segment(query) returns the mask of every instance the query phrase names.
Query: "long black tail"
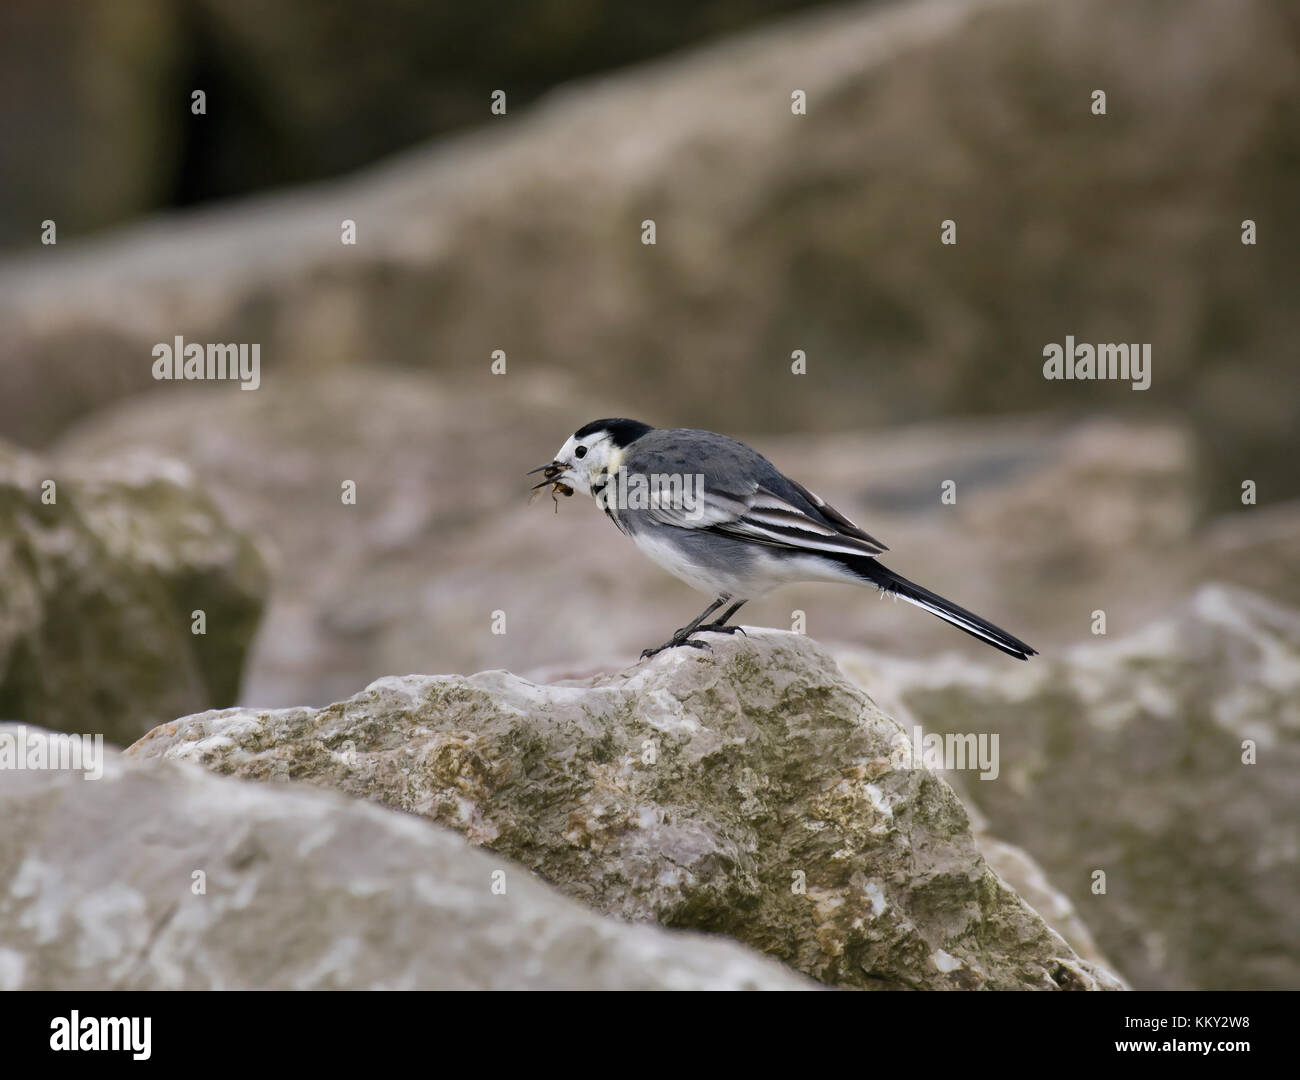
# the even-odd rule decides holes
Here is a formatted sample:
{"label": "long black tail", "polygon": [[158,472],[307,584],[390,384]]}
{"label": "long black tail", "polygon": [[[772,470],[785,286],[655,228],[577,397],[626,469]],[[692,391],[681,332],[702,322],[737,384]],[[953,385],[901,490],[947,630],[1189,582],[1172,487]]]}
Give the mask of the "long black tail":
{"label": "long black tail", "polygon": [[974,637],[1022,661],[1038,653],[1032,647],[984,619],[940,596],[902,577],[880,564],[874,558],[863,557],[843,560],[852,572],[880,588],[883,593],[895,595],[928,611]]}

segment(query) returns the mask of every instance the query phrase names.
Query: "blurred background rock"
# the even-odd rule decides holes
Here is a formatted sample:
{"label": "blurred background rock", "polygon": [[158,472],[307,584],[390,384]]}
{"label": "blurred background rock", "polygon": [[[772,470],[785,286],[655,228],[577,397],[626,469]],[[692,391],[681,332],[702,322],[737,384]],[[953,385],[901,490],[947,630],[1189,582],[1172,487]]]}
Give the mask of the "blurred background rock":
{"label": "blurred background rock", "polygon": [[[211,636],[221,656],[159,665],[140,699],[183,707],[317,705],[347,697],[380,675],[503,668],[540,677],[581,676],[627,662],[703,606],[698,597],[640,558],[584,501],[525,503],[525,470],[545,460],[577,425],[606,414],[712,428],[748,439],[891,546],[890,566],[1006,626],[1051,657],[1093,638],[1093,611],[1106,611],[1108,633],[1164,663],[1145,626],[1196,627],[1198,588],[1216,582],[1300,605],[1300,200],[1300,10],[1286,0],[908,0],[788,11],[797,4],[508,4],[492,10],[410,3],[257,5],[237,0],[12,3],[0,15],[0,434],[30,481],[152,457],[179,460],[207,491],[199,533],[242,532],[259,558],[223,539],[220,588],[240,598],[239,617]],[[1270,896],[1251,915],[1261,932],[1202,951],[1158,927],[1167,886],[1197,896],[1204,867],[1147,891],[1142,903],[1088,908],[1087,880],[1058,877],[1105,845],[1083,828],[1078,848],[1008,825],[1013,813],[995,801],[992,826],[1042,861],[1134,985],[1294,985],[1294,966],[1258,956],[1296,902],[1276,876],[1277,851],[1296,851],[1294,795],[1269,772],[1266,818],[1280,831],[1232,866]],[[128,735],[167,707],[135,707],[111,666],[71,660],[79,680],[34,677],[23,633],[50,658],[113,655],[59,644],[124,634],[122,621],[66,613],[30,582],[40,485],[12,494],[14,536],[0,550],[0,718]],[[925,665],[955,653],[1003,678],[1004,660],[912,608],[848,589],[790,588],[745,610],[750,622],[788,628],[797,609],[820,641]],[[1270,619],[1250,639],[1270,663],[1207,662],[1227,761],[1240,753],[1233,683],[1263,671],[1281,688],[1268,738],[1295,752],[1297,644]],[[190,342],[260,342],[262,388],[153,382],[151,348],[180,335]],[[1152,387],[1043,380],[1043,346],[1065,340],[1152,343]],[[1191,798],[1203,776],[1175,755],[1160,762],[1162,782]],[[185,596],[156,605],[167,650],[189,625]],[[1046,783],[1016,789],[1024,815],[1053,822]],[[1103,760],[1126,745],[1099,739],[1087,768],[1130,784]],[[1133,866],[1169,840],[1154,831],[1123,849]],[[1249,806],[1254,777],[1240,766],[1222,782]],[[252,632],[263,558],[272,582],[260,631]],[[946,697],[956,726],[998,719]],[[895,695],[929,726],[944,726],[903,687]],[[1210,934],[1240,914],[1219,897]],[[10,596],[46,596],[39,619]],[[808,115],[791,115],[791,90],[807,91]],[[341,481],[358,483],[357,506],[340,504]],[[43,220],[57,222],[58,245],[39,244]],[[495,89],[508,93],[506,117],[488,111]],[[339,243],[344,219],[357,222],[357,245]],[[957,222],[957,245],[939,243],[944,219]],[[790,374],[793,350],[807,353],[808,374]],[[656,246],[640,243],[645,218],[657,222]],[[956,505],[940,505],[943,481],[957,482]],[[206,115],[190,113],[193,90],[206,91]],[[1106,116],[1090,112],[1095,89],[1107,92]],[[495,349],[507,354],[508,374],[490,372]],[[1258,505],[1241,504],[1246,480],[1258,485]],[[1260,242],[1240,243],[1249,218]]]}
{"label": "blurred background rock", "polygon": [[[722,36],[767,15],[812,6],[809,0],[722,0],[703,5],[670,0],[645,8],[602,0],[501,0],[488,19],[471,5],[405,0],[321,4],[306,0],[278,0],[272,6],[250,0],[11,0],[0,13],[0,131],[0,176],[6,196],[0,223],[0,245],[35,244],[29,220],[58,209],[69,232],[83,233],[123,222],[145,211],[181,206],[339,175],[422,139],[482,124],[489,93],[508,85],[510,103],[524,106],[559,83],[654,56],[689,43]],[[190,94],[202,88],[215,105],[201,123],[191,115]],[[33,155],[53,168],[43,173],[32,169]]]}
{"label": "blurred background rock", "polygon": [[[42,136],[3,140],[23,184],[5,184],[6,236],[33,246],[47,217],[61,224],[61,243],[2,269],[0,432],[41,443],[84,412],[149,383],[139,348],[182,332],[192,340],[260,340],[269,368],[385,363],[439,371],[460,385],[486,377],[486,355],[502,347],[518,369],[570,371],[619,412],[635,399],[652,420],[751,430],[839,429],[947,415],[1045,409],[1179,415],[1199,437],[1210,505],[1235,504],[1241,477],[1256,479],[1272,498],[1298,493],[1293,448],[1299,222],[1300,78],[1295,7],[1283,1],[970,0],[833,8],[610,78],[565,86],[530,110],[524,103],[543,83],[531,70],[507,117],[489,116],[489,89],[515,90],[511,48],[476,50],[462,32],[372,7],[354,9],[336,31],[310,7],[196,3],[150,20],[151,5],[78,5],[68,33],[95,62],[53,44],[76,78],[27,51],[34,80],[3,97]],[[449,121],[401,71],[432,68],[421,49],[456,50],[454,70],[474,66],[478,125],[342,182],[107,235],[87,254],[86,228],[179,200],[172,178],[190,145],[254,184],[288,156],[302,178],[336,170],[423,115],[429,132]],[[1154,389],[1044,381],[1041,348],[1070,334],[1087,341],[1151,342]],[[229,80],[257,88],[260,110],[218,82],[207,88],[208,114],[191,116],[189,91],[200,86],[179,45],[211,39]],[[81,81],[104,118],[42,115]],[[806,350],[811,375],[795,384],[787,375],[792,350]],[[492,20],[508,40],[543,36],[504,16]],[[155,28],[179,10],[216,29]],[[52,21],[60,9],[18,4],[10,11]],[[809,93],[808,116],[790,115],[791,88]],[[358,246],[338,243],[343,218],[358,221]],[[957,246],[937,242],[942,220],[958,222]],[[170,77],[145,81],[136,49]],[[1256,220],[1260,243],[1240,244],[1241,221]],[[640,222],[655,218],[657,246],[640,244]],[[1109,94],[1106,117],[1089,111],[1095,88]],[[118,200],[115,211],[81,211],[94,198]],[[551,81],[572,68],[561,45]],[[377,105],[370,72],[392,91]],[[363,118],[391,108],[390,128]],[[395,132],[355,138],[356,126]]]}

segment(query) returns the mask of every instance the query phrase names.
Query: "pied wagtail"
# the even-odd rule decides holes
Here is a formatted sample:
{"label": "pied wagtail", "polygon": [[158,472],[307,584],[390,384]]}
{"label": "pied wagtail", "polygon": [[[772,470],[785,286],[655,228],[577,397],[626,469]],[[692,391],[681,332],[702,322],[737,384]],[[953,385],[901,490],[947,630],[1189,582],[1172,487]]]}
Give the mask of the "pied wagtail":
{"label": "pied wagtail", "polygon": [[[595,497],[614,524],[648,556],[678,578],[715,598],[708,608],[661,646],[643,651],[643,658],[674,646],[709,647],[692,636],[702,632],[733,633],[740,628],[726,623],[746,601],[761,597],[779,585],[797,582],[836,582],[872,586],[921,607],[983,642],[1021,660],[1037,653],[1032,647],[978,616],[890,571],[876,557],[888,549],[812,492],[787,477],[749,446],[717,433],[686,429],[657,429],[633,419],[613,418],[594,421],[576,430],[550,462],[531,471],[545,476],[533,491],[551,484],[553,492],[571,495],[575,490]],[[726,604],[726,610],[712,622],[704,621]],[[696,487],[694,499],[684,497]]]}

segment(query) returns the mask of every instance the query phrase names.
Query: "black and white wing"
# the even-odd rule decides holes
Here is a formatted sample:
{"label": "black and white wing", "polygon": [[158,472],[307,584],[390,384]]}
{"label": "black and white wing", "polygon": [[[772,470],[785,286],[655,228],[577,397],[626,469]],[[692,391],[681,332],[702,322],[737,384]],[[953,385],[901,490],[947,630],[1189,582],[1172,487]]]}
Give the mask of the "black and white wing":
{"label": "black and white wing", "polygon": [[682,528],[706,530],[750,542],[802,552],[852,556],[873,556],[889,549],[815,494],[787,478],[782,478],[789,491],[783,495],[760,483],[752,483],[747,491],[730,491],[708,486],[690,506],[683,500],[661,500],[664,505],[652,505],[646,512],[660,523]]}

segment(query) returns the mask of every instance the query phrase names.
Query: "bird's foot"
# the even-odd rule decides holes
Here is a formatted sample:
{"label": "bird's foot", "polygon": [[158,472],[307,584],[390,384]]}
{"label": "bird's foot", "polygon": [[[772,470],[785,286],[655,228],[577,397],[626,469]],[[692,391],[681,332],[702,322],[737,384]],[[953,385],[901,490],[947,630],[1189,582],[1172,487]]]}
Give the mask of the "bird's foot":
{"label": "bird's foot", "polygon": [[685,646],[707,650],[711,650],[711,646],[707,642],[695,640],[693,635],[706,632],[733,634],[737,632],[745,633],[743,627],[736,625],[705,624],[688,631],[684,628],[679,629],[669,641],[657,647],[644,650],[641,655],[641,659],[646,659],[670,648]]}
{"label": "bird's foot", "polygon": [[730,624],[723,625],[717,624],[706,624],[697,628],[696,633],[707,632],[726,634],[732,634],[739,632],[747,636],[746,632],[742,626]]}
{"label": "bird's foot", "polygon": [[[689,636],[683,636],[676,634],[667,642],[657,647],[644,649],[640,658],[644,660],[668,649],[683,646],[708,650],[712,648],[705,642],[695,640]],[[691,632],[696,633],[698,629]]]}

